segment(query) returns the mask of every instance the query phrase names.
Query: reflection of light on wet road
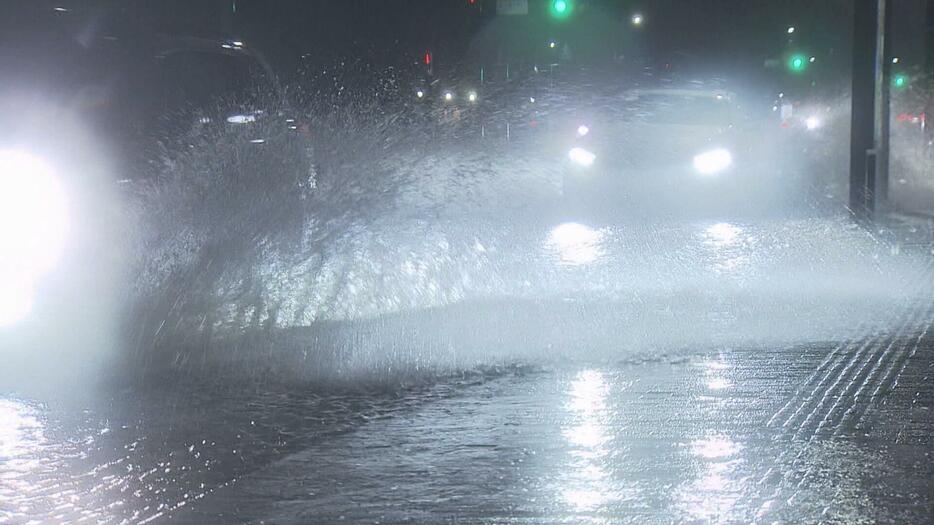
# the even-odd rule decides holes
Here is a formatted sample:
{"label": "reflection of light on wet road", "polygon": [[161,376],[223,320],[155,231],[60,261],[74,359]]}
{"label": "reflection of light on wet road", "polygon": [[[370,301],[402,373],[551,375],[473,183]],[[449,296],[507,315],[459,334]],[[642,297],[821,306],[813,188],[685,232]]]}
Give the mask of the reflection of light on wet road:
{"label": "reflection of light on wet road", "polygon": [[43,442],[44,428],[34,409],[18,401],[0,399],[0,459],[5,463],[28,455]]}
{"label": "reflection of light on wet road", "polygon": [[74,469],[82,464],[94,446],[94,435],[74,436],[66,442],[58,441],[48,422],[48,410],[43,404],[11,398],[0,399],[0,523],[112,523],[114,516],[109,512],[125,503],[125,499],[111,499],[104,491],[124,487],[122,475],[104,475],[105,469],[118,463],[95,466],[92,470]]}
{"label": "reflection of light on wet road", "polygon": [[736,457],[743,447],[725,435],[712,435],[695,441],[690,444],[691,453],[698,461],[701,469],[695,482],[685,487],[679,498],[679,506],[691,519],[706,522],[715,522],[725,516],[740,498],[742,480],[737,478],[736,471],[743,460]]}
{"label": "reflection of light on wet road", "polygon": [[735,243],[742,232],[742,229],[728,223],[717,223],[708,227],[705,232],[707,242],[717,247],[723,247],[731,245]]}
{"label": "reflection of light on wet road", "polygon": [[723,378],[713,378],[707,381],[707,387],[713,390],[718,390],[727,388],[731,385],[729,381]]}
{"label": "reflection of light on wet road", "polygon": [[561,264],[576,266],[592,263],[603,256],[602,240],[604,235],[599,231],[578,223],[566,223],[558,226],[551,231],[547,242],[548,246],[554,250]]}
{"label": "reflection of light on wet road", "polygon": [[706,228],[701,235],[702,243],[712,251],[715,269],[722,271],[730,271],[742,266],[748,262],[748,255],[743,249],[744,240],[743,229],[728,223],[716,223]]}
{"label": "reflection of light on wet road", "polygon": [[604,400],[607,386],[601,373],[593,370],[589,370],[581,372],[571,386],[569,408],[578,413],[590,415],[605,408]]}
{"label": "reflection of light on wet road", "polygon": [[605,405],[608,385],[602,373],[594,370],[581,371],[570,385],[568,408],[571,412],[573,424],[566,427],[563,434],[573,448],[571,467],[568,479],[562,483],[562,493],[564,500],[576,510],[591,510],[605,503],[608,498],[608,474],[601,465],[607,452],[604,447],[609,439],[605,410]]}
{"label": "reflection of light on wet road", "polygon": [[[739,472],[744,463],[740,453],[744,448],[720,426],[710,426],[704,434],[686,443],[689,460],[696,467],[696,475],[692,481],[688,481],[678,490],[677,507],[687,522],[717,523],[730,514],[743,493],[744,480]],[[699,384],[713,391],[731,388],[732,360],[728,351],[722,351],[697,362],[699,373]],[[699,400],[710,421],[718,419],[717,413],[722,408],[720,395],[701,395]],[[724,233],[724,238],[732,234]]]}
{"label": "reflection of light on wet road", "polygon": [[576,426],[569,428],[565,433],[568,441],[577,446],[586,449],[583,455],[589,455],[589,450],[599,446],[605,442],[607,438],[603,427],[597,424],[590,422],[584,422]]}
{"label": "reflection of light on wet road", "polygon": [[40,480],[35,479],[36,474],[43,471],[48,465],[42,465],[37,458],[45,441],[45,428],[35,408],[14,399],[0,399],[0,502],[12,504],[10,508],[0,503],[0,522],[5,523],[15,522],[19,518],[29,517],[30,505],[30,496],[40,488],[37,484]]}
{"label": "reflection of light on wet road", "polygon": [[727,437],[723,436],[716,436],[699,440],[692,443],[692,452],[697,456],[710,459],[728,457],[739,451],[739,446]]}
{"label": "reflection of light on wet road", "polygon": [[727,371],[728,367],[722,356],[715,360],[709,360],[704,362],[704,372],[706,379],[706,384],[709,389],[714,390],[721,390],[731,386],[731,382],[722,375]]}

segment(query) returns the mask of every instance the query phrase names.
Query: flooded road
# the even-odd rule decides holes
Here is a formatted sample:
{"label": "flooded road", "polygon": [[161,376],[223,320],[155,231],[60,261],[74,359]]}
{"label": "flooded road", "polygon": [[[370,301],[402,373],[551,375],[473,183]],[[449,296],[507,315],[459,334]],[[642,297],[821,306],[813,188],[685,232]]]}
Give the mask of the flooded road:
{"label": "flooded road", "polygon": [[[541,228],[514,226],[507,236],[493,228],[433,228],[435,237],[413,237],[396,251],[403,259],[436,247],[449,255],[426,258],[439,264],[382,284],[384,297],[411,284],[421,299],[448,264],[480,263],[465,279],[463,291],[431,307],[287,329],[238,353],[209,353],[175,373],[136,389],[40,401],[7,393],[0,402],[4,425],[0,438],[0,516],[3,522],[184,523],[578,523],[923,522],[934,516],[934,501],[924,495],[934,466],[931,447],[934,349],[928,333],[933,315],[929,247],[893,245],[838,216],[779,220],[697,221],[641,227],[558,219]],[[479,283],[510,292],[508,298],[481,294]]]}
{"label": "flooded road", "polygon": [[[791,347],[770,351],[735,349],[592,368],[566,369],[516,375],[466,389],[462,394],[386,420],[371,423],[343,437],[284,458],[222,490],[179,521],[193,523],[234,519],[257,523],[347,522],[356,523],[728,523],[819,522],[872,523],[925,522],[933,516],[934,502],[924,494],[934,461],[931,455],[931,391],[921,376],[932,371],[930,339],[866,341],[877,349],[866,352],[855,342],[833,349],[817,346]],[[908,352],[919,351],[912,356],[911,371],[899,370]],[[887,390],[885,407],[873,389]],[[896,411],[903,422],[889,426]],[[855,358],[845,366],[840,354]]]}
{"label": "flooded road", "polygon": [[[914,45],[899,37],[891,50],[872,2],[715,2],[599,2],[590,0],[231,2],[120,2],[18,2],[0,38],[0,218],[0,525],[89,524],[295,525],[308,523],[633,524],[934,524],[934,220],[905,214],[930,208],[934,151],[927,122],[933,84]],[[904,11],[890,29],[902,36],[923,28],[923,13]]]}
{"label": "flooded road", "polygon": [[[101,369],[86,365],[96,346],[45,344],[56,352],[12,353],[0,376],[0,523],[631,523],[922,522],[931,519],[931,385],[934,260],[930,231],[911,225],[896,231],[856,224],[821,181],[791,201],[770,192],[783,178],[739,168],[703,192],[679,191],[676,181],[663,186],[620,171],[638,191],[615,194],[612,208],[570,206],[561,193],[562,159],[545,140],[492,142],[439,139],[425,149],[418,134],[407,137],[388,130],[336,136],[311,184],[277,163],[308,157],[205,139],[166,166],[165,180],[124,194],[134,212],[119,227],[127,244],[124,270],[100,279],[120,293],[102,316],[128,328],[120,337],[80,324],[96,341],[119,342],[119,359]],[[71,313],[92,310],[97,297],[90,293],[74,303],[38,302],[28,329],[42,342],[58,306]]]}
{"label": "flooded road", "polygon": [[402,395],[317,395],[309,392],[233,394],[225,400],[215,391],[211,401],[192,399],[190,390],[125,406],[124,420],[93,420],[79,432],[55,428],[44,409],[6,398],[3,415],[17,423],[3,435],[4,470],[1,482],[6,523],[26,523],[40,515],[48,522],[153,523],[769,523],[775,522],[922,523],[934,517],[934,501],[925,495],[934,464],[931,452],[934,346],[915,315],[898,333],[828,345],[794,345],[777,348],[727,348],[630,359],[603,365],[504,369],[488,375],[442,381],[441,385]]}

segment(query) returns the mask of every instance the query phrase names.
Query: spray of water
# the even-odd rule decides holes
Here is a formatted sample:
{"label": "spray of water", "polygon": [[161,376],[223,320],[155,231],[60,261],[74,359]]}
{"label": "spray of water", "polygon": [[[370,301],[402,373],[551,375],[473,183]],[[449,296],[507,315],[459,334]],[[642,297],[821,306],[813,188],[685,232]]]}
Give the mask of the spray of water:
{"label": "spray of water", "polygon": [[[720,345],[797,343],[883,328],[890,319],[878,306],[907,307],[927,272],[922,262],[898,254],[845,219],[814,208],[816,217],[785,219],[702,215],[692,220],[659,220],[686,200],[623,203],[640,212],[617,221],[584,215],[567,218],[560,199],[560,179],[566,157],[558,124],[542,131],[536,123],[573,121],[572,134],[581,126],[575,115],[613,114],[620,106],[617,93],[583,95],[580,86],[537,92],[533,81],[494,86],[482,96],[495,100],[485,110],[457,112],[446,106],[426,107],[404,97],[396,82],[367,94],[345,88],[294,97],[301,103],[269,100],[269,114],[295,113],[308,121],[311,138],[284,133],[273,118],[258,122],[248,133],[266,138],[260,148],[239,130],[192,137],[186,148],[164,154],[160,177],[137,189],[139,208],[132,322],[128,324],[136,360],[146,372],[168,368],[185,373],[241,373],[298,380],[375,377],[390,379],[513,360],[608,359]],[[643,141],[643,136],[621,132],[618,141]],[[647,144],[645,154],[663,157],[665,153]],[[808,207],[820,206],[821,195],[808,197]],[[510,121],[511,134],[494,132]]]}

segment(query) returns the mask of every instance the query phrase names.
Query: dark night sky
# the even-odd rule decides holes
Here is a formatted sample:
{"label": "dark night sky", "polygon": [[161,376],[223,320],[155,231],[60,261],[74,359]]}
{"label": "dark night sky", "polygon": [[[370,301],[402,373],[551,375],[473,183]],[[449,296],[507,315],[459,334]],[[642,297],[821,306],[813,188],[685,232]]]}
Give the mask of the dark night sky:
{"label": "dark night sky", "polygon": [[[846,47],[850,36],[848,2],[799,0],[658,0],[649,1],[578,0],[574,17],[558,23],[547,18],[547,0],[530,0],[530,14],[526,17],[494,16],[495,0],[478,0],[482,10],[468,5],[468,0],[343,0],[339,1],[263,0],[162,0],[158,2],[101,0],[6,2],[3,24],[16,27],[39,23],[41,19],[54,17],[71,31],[75,41],[117,33],[128,42],[150,31],[213,37],[230,36],[255,41],[285,73],[304,54],[318,60],[336,56],[355,56],[374,61],[415,60],[425,48],[431,48],[439,58],[455,60],[473,52],[472,58],[487,61],[504,56],[502,48],[509,47],[511,59],[553,37],[574,43],[577,48],[599,54],[615,46],[622,52],[633,46],[659,56],[687,50],[708,60],[727,61],[760,58],[785,44],[783,29],[792,23],[800,28],[798,34],[817,50]],[[638,10],[646,15],[647,25],[635,34],[627,21],[631,13]],[[53,6],[66,6],[70,13],[52,13]]]}

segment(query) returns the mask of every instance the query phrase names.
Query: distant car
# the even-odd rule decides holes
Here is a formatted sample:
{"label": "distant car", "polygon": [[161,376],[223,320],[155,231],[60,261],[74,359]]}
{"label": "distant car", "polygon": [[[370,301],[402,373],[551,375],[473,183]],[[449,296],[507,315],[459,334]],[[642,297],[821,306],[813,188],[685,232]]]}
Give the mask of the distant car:
{"label": "distant car", "polygon": [[295,110],[290,109],[279,80],[262,53],[251,42],[233,38],[217,38],[161,33],[126,16],[122,9],[96,9],[81,6],[53,9],[36,3],[33,16],[42,22],[40,31],[26,32],[0,52],[0,60],[8,69],[18,71],[0,80],[0,101],[11,100],[11,94],[30,93],[31,98],[75,116],[107,151],[114,175],[121,181],[146,178],[147,164],[163,148],[185,147],[193,137],[224,129],[228,136],[242,136],[244,143],[259,145],[275,140],[273,135],[307,135],[309,130]]}
{"label": "distant car", "polygon": [[[310,135],[309,125],[288,103],[277,77],[260,52],[240,40],[157,35],[153,52],[153,67],[149,68],[148,109],[143,117],[146,128],[157,131],[161,140],[173,142],[181,146],[204,134],[221,133],[228,137],[233,136],[244,143],[259,146],[296,135],[306,138]],[[307,147],[310,156],[310,142]]]}
{"label": "distant car", "polygon": [[744,161],[744,151],[738,147],[737,122],[740,118],[733,93],[727,91],[692,89],[647,89],[627,91],[604,112],[590,120],[567,124],[562,131],[568,137],[562,190],[566,198],[587,200],[612,199],[619,194],[641,189],[661,191],[689,192],[736,176],[738,164]]}

